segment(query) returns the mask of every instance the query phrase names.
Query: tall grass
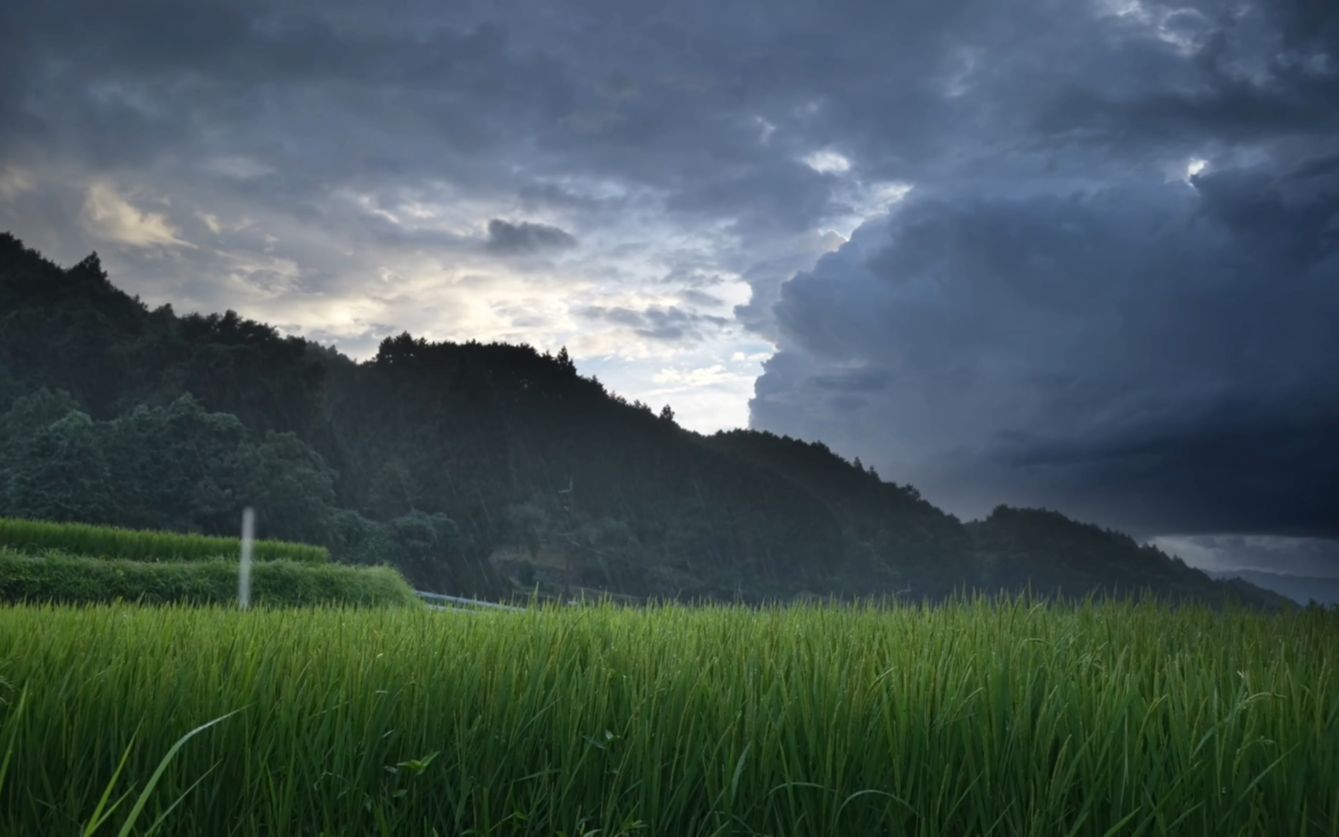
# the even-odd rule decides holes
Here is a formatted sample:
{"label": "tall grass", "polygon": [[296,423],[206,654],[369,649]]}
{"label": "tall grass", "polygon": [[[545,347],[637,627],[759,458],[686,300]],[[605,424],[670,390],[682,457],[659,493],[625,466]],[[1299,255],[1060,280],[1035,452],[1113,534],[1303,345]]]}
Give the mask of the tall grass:
{"label": "tall grass", "polygon": [[136,799],[184,733],[236,711],[181,745],[136,813],[144,824],[161,820],[167,833],[216,834],[998,834],[1336,834],[1339,822],[1339,614],[1306,612],[1277,616],[1113,604],[1068,609],[976,602],[929,609],[578,608],[510,613],[315,610],[270,612],[106,607],[0,609],[0,741],[10,765],[0,793],[0,834],[75,833],[98,811],[109,834],[125,813],[105,817],[104,792]]}
{"label": "tall grass", "polygon": [[[72,523],[58,523],[0,517],[0,545],[24,551],[57,550],[72,554],[143,561],[190,561],[222,557],[237,558],[240,550],[240,539],[156,531],[145,531]],[[315,563],[328,561],[330,555],[324,547],[287,542],[255,541],[254,556],[257,561],[276,560]]]}
{"label": "tall grass", "polygon": [[[86,604],[122,601],[156,605],[176,603],[236,605],[239,595],[238,562],[225,560],[181,562],[142,562],[74,556],[53,552],[31,555],[0,547],[0,602]],[[354,606],[418,606],[422,603],[400,574],[392,568],[301,563],[279,560],[253,567],[248,602],[269,607],[332,604]]]}

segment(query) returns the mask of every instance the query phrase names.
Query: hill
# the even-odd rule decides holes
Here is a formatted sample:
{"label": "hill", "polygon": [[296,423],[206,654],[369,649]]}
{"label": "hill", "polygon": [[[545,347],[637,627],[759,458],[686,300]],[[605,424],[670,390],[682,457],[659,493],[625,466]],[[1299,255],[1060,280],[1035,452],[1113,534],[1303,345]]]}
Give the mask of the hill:
{"label": "hill", "polygon": [[168,306],[152,309],[112,286],[95,254],[65,270],[0,233],[0,474],[0,514],[231,535],[241,506],[255,505],[264,536],[320,543],[342,562],[392,563],[421,588],[494,597],[534,587],[554,594],[592,588],[631,596],[758,600],[812,596],[894,595],[937,600],[957,590],[1033,589],[1063,594],[1144,589],[1180,599],[1277,605],[1284,600],[1241,583],[1220,583],[1132,540],[1040,512],[1002,511],[967,526],[919,497],[817,444],[748,430],[700,436],[578,374],[564,351],[554,356],[523,345],[430,342],[404,334],[383,341],[376,356],[363,363],[233,313],[179,316]]}
{"label": "hill", "polygon": [[1044,596],[1082,597],[1090,594],[1120,596],[1152,590],[1168,600],[1185,602],[1208,601],[1219,604],[1243,603],[1272,608],[1282,604],[1276,595],[1239,580],[1225,580],[1206,587],[1207,574],[1150,545],[1140,545],[1126,534],[1071,520],[1054,511],[1000,506],[984,521],[967,524],[974,538],[983,584],[990,589],[1029,590]]}

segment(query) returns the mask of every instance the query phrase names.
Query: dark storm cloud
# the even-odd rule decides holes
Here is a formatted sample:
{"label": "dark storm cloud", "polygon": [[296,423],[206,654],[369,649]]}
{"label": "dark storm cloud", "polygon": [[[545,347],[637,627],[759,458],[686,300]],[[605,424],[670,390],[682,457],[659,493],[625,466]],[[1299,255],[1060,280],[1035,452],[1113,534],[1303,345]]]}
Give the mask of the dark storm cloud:
{"label": "dark storm cloud", "polygon": [[[1097,89],[1072,89],[1059,94],[1037,122],[1044,133],[1064,134],[1068,132],[1087,142],[1130,143],[1140,147],[1167,142],[1198,143],[1210,138],[1222,142],[1241,142],[1293,135],[1314,136],[1334,133],[1339,127],[1339,77],[1321,64],[1268,64],[1261,79],[1215,62],[1201,68],[1191,88],[1147,91],[1125,98],[1112,97]],[[1208,52],[1219,47],[1217,41],[1203,48]]]}
{"label": "dark storm cloud", "polygon": [[[1269,532],[1339,536],[1339,444],[1332,429],[1339,425],[1339,284],[1339,186],[1332,146],[1339,133],[1339,54],[1332,13],[1299,28],[1305,4],[1187,5],[1178,11],[1148,3],[1073,42],[1086,51],[1051,80],[1033,74],[1024,61],[984,48],[974,62],[993,71],[975,86],[996,95],[997,107],[972,106],[972,73],[959,102],[992,127],[984,147],[954,138],[959,164],[945,170],[938,155],[925,155],[915,193],[888,221],[871,221],[841,250],[782,287],[775,310],[779,351],[756,386],[754,425],[825,439],[927,489],[930,496],[973,515],[1000,501],[1041,504],[1138,532]],[[1065,50],[1040,41],[1031,56],[1038,64],[1061,58]]]}
{"label": "dark storm cloud", "polygon": [[811,384],[819,390],[842,393],[857,393],[883,390],[889,384],[890,374],[885,370],[874,368],[865,368],[857,370],[832,374],[816,375],[811,379]]}
{"label": "dark storm cloud", "polygon": [[529,222],[514,222],[498,219],[491,219],[488,225],[488,234],[485,246],[489,251],[506,255],[526,255],[566,249],[576,246],[577,242],[574,236],[562,229],[554,226]]}
{"label": "dark storm cloud", "polygon": [[[435,129],[432,138],[471,153],[530,145],[526,163],[550,153],[566,158],[569,169],[632,176],[673,189],[684,207],[753,209],[761,195],[821,203],[803,169],[786,169],[777,163],[831,142],[866,151],[872,165],[897,166],[910,176],[943,146],[946,128],[964,128],[989,118],[991,131],[973,139],[965,132],[954,140],[955,151],[1022,139],[1008,118],[1011,103],[1031,99],[1023,114],[1080,78],[1096,89],[1138,94],[1128,76],[1166,75],[1168,87],[1187,86],[1208,71],[1168,55],[1164,44],[1108,26],[1089,8],[1055,0],[1001,5],[980,0],[908,5],[871,2],[770,4],[685,2],[655,8],[594,0],[554,7],[544,4],[404,3],[389,15],[348,3],[43,3],[26,10],[14,28],[25,45],[10,62],[34,70],[29,91],[74,94],[70,119],[118,84],[153,92],[177,120],[201,132],[243,119],[251,107],[258,123],[280,124],[297,115],[310,120],[303,142],[316,138],[349,112],[399,133],[385,160],[354,142],[353,159],[414,169],[451,162],[422,149],[405,156],[407,129]],[[1201,38],[1223,26],[1220,15],[1201,15]],[[775,128],[761,153],[757,117]],[[279,111],[299,89],[301,113]],[[1224,56],[1243,50],[1224,34]],[[1139,61],[1150,69],[1112,75],[1115,65],[1130,70]],[[951,98],[943,94],[956,83],[967,92]],[[1071,72],[1056,75],[1053,62],[1064,62]],[[773,207],[790,212],[794,200]],[[154,128],[174,121],[151,119]]]}
{"label": "dark storm cloud", "polygon": [[[849,245],[786,285],[777,311],[783,334],[781,351],[768,365],[753,406],[755,423],[826,437],[925,486],[933,496],[977,512],[1002,499],[1054,506],[1135,531],[1268,532],[1339,536],[1339,387],[1339,193],[1339,178],[1331,161],[1323,159],[1284,169],[1276,165],[1201,174],[1188,183],[1125,184],[1071,194],[982,199],[966,196],[913,199],[886,221],[863,228]],[[831,400],[835,381],[861,380],[866,415],[840,416]]]}

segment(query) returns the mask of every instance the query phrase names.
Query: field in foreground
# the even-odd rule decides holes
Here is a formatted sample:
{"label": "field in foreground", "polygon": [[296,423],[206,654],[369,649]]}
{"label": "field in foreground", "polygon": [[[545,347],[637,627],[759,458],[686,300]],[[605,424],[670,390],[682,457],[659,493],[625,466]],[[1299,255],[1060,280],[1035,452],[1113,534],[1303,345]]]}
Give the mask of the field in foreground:
{"label": "field in foreground", "polygon": [[[229,610],[115,607],[0,609],[0,834],[75,833],[105,817],[98,832],[115,833],[134,815],[133,830],[199,834],[859,834],[1339,834],[1339,614],[1310,612],[1270,616],[1118,605],[1063,609],[1019,604],[966,604],[936,609],[573,609],[502,613],[437,613],[408,610]],[[222,717],[183,743],[154,782],[155,770],[184,734]]]}

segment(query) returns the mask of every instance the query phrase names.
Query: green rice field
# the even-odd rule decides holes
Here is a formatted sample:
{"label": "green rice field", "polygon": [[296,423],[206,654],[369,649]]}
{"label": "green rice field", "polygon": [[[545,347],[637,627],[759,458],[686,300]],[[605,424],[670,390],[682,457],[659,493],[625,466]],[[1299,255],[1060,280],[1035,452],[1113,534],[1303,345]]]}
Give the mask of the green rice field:
{"label": "green rice field", "polygon": [[1339,834],[1339,613],[1311,611],[1272,616],[1114,603],[1069,608],[974,601],[939,607],[651,608],[579,607],[476,613],[396,609],[267,609],[17,606],[0,610],[0,834],[328,834],[796,835]]}

